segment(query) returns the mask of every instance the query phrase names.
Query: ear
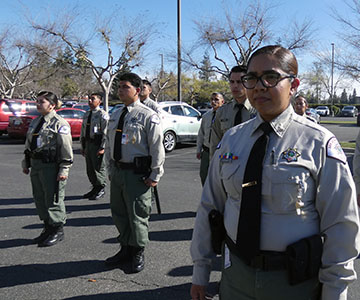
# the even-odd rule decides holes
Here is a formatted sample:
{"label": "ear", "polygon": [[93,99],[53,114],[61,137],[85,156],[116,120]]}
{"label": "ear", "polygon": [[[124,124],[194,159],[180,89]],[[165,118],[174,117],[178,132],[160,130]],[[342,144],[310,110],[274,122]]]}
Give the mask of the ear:
{"label": "ear", "polygon": [[293,79],[291,83],[290,92],[290,96],[292,96],[296,93],[297,89],[300,84],[300,82],[299,77],[298,79],[297,77]]}
{"label": "ear", "polygon": [[136,87],[136,92],[137,96],[141,91],[141,88],[139,87],[137,89]]}

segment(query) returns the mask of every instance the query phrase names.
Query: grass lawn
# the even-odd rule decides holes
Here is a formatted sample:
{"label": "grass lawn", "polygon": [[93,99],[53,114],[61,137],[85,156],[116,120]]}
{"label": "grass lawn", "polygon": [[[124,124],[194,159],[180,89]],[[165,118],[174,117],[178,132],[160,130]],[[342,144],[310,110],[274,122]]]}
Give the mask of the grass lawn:
{"label": "grass lawn", "polygon": [[355,147],[356,143],[354,142],[340,142],[340,144],[342,147],[343,148],[350,148],[355,149]]}
{"label": "grass lawn", "polygon": [[323,121],[321,119],[320,124],[352,124],[356,125],[357,122],[355,121],[337,121],[335,120]]}

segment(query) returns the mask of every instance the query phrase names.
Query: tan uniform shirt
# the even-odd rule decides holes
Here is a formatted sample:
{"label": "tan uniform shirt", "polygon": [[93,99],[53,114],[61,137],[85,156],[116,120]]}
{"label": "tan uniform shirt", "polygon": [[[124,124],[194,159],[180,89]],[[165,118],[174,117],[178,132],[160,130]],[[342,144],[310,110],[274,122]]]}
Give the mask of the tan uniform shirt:
{"label": "tan uniform shirt", "polygon": [[201,120],[201,124],[198,132],[197,139],[197,153],[200,153],[203,145],[209,148],[210,148],[210,143],[209,139],[212,125],[215,120],[215,118],[213,122],[213,115],[214,111],[215,110],[211,109],[202,116]]}
{"label": "tan uniform shirt", "polygon": [[[69,170],[73,162],[72,140],[70,124],[54,111],[52,111],[44,116],[44,123],[39,132],[37,139],[37,147],[33,152],[40,152],[44,150],[56,150],[57,161],[59,164],[59,176],[68,176]],[[41,117],[38,117],[31,122],[27,134],[25,145],[25,149],[30,150],[32,135],[39,122]],[[26,167],[26,163],[24,159],[22,162],[22,168]]]}
{"label": "tan uniform shirt", "polygon": [[[225,132],[230,128],[234,126],[234,122],[236,114],[238,110],[236,106],[237,103],[236,100],[232,100],[232,101],[223,105],[217,110],[216,115],[216,119],[212,126],[212,131],[210,145],[210,157],[213,156],[217,146],[222,138]],[[250,119],[251,115],[256,113],[255,109],[251,106],[250,101],[246,99],[244,103],[244,107],[241,114],[242,118],[242,123]]]}
{"label": "tan uniform shirt", "polygon": [[141,101],[142,103],[153,110],[157,113],[161,112],[160,111],[159,105],[153,100],[149,98],[147,98],[143,101]]}
{"label": "tan uniform shirt", "polygon": [[[107,129],[109,118],[108,113],[104,110],[99,107],[96,107],[92,112],[92,114],[90,124],[90,139],[94,139],[96,135],[102,135],[102,140],[99,148],[104,150],[105,146]],[[86,133],[86,127],[90,110],[84,114],[81,130],[80,140],[85,137]]]}
{"label": "tan uniform shirt", "polygon": [[[129,163],[133,163],[134,157],[151,156],[152,158],[150,179],[158,182],[163,173],[163,166],[165,159],[165,152],[163,144],[163,135],[159,117],[155,112],[137,100],[137,101],[127,106],[128,112],[125,117],[124,122],[121,153],[122,151],[122,157],[121,162]],[[120,116],[124,109],[119,109],[112,114],[109,121],[107,139],[105,150],[106,160],[108,170],[112,169],[114,162],[114,147],[116,131]]]}
{"label": "tan uniform shirt", "polygon": [[[260,250],[285,251],[288,245],[305,237],[320,233],[325,237],[319,280],[323,283],[322,300],[346,299],[347,285],[356,279],[353,263],[359,252],[360,247],[359,232],[359,219],[356,201],[355,188],[345,155],[333,134],[326,129],[296,114],[290,105],[283,113],[270,123],[275,132],[270,132],[268,148],[265,154],[263,168]],[[236,243],[237,229],[241,203],[243,178],[248,157],[255,142],[262,132],[258,127],[263,121],[259,115],[256,118],[230,129],[224,136],[221,144],[213,157],[197,214],[191,247],[191,254],[194,262],[193,283],[203,285],[208,283],[211,266],[211,260],[213,256],[208,218],[208,212],[215,208],[224,214],[224,223],[228,236]],[[299,211],[295,207],[299,196],[304,205]]]}
{"label": "tan uniform shirt", "polygon": [[360,131],[359,133],[356,140],[356,144],[355,153],[353,159],[353,177],[355,182],[357,193],[358,194],[360,194]]}

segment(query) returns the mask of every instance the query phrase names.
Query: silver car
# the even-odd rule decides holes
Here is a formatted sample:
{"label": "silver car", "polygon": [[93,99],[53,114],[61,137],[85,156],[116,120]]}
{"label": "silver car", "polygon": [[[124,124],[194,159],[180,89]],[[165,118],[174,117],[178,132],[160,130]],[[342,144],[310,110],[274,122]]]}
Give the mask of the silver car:
{"label": "silver car", "polygon": [[198,132],[201,122],[201,113],[191,106],[184,102],[172,101],[166,101],[164,102],[159,102],[160,111],[160,115],[164,134],[164,138],[163,142],[166,152],[170,152],[175,149],[177,143],[186,142],[196,142]]}

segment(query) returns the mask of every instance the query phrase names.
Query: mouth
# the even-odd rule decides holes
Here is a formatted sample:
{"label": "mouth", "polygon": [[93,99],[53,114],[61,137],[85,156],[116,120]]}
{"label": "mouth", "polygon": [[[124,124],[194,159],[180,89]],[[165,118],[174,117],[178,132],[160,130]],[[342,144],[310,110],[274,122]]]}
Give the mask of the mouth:
{"label": "mouth", "polygon": [[259,97],[255,97],[254,100],[256,102],[260,104],[270,101],[270,99],[264,96],[257,96]]}

